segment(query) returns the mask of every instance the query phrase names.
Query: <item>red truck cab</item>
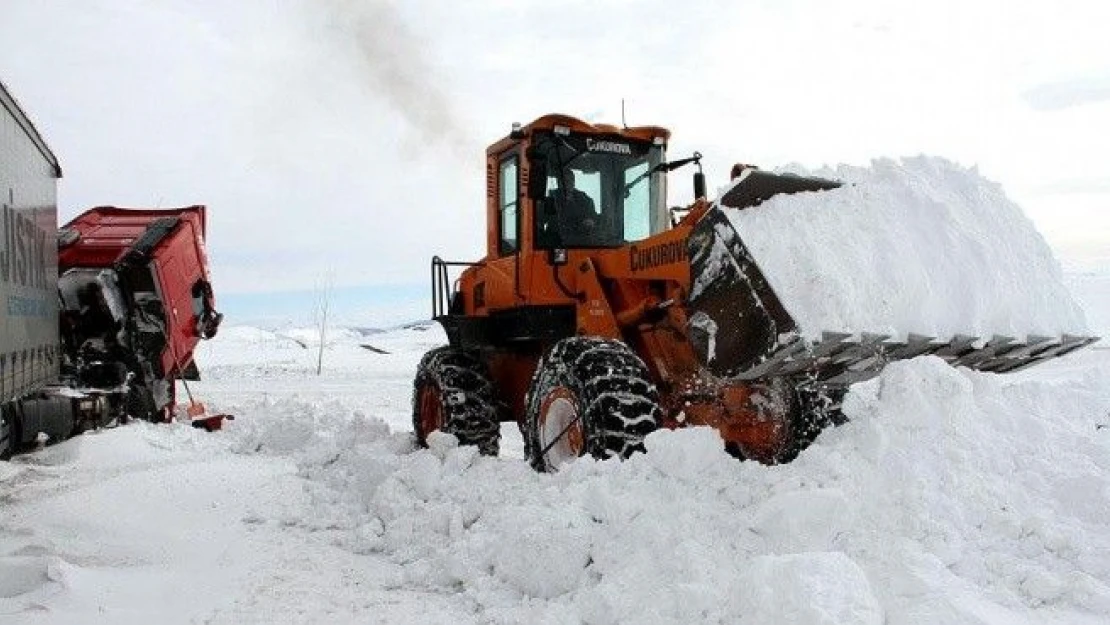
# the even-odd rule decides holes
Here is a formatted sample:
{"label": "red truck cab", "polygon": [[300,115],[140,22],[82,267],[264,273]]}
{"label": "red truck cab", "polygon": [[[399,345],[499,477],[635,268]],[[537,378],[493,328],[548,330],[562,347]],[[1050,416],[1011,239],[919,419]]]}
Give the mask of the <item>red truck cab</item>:
{"label": "red truck cab", "polygon": [[[120,384],[135,387],[128,397],[128,413],[159,419],[168,417],[174,402],[174,382],[178,379],[198,379],[193,354],[200,339],[214,336],[223,317],[215,309],[204,246],[205,206],[192,206],[176,209],[129,209],[114,207],[99,207],[88,210],[59,229],[59,287],[63,333],[70,354],[82,364],[89,386],[110,386],[118,376]],[[93,361],[107,364],[103,367],[89,367]]]}

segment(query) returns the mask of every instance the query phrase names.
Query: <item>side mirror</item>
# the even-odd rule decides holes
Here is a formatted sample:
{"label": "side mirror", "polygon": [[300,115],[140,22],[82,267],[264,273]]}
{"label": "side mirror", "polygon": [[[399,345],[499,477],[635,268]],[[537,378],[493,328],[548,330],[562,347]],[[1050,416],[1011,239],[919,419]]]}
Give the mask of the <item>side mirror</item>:
{"label": "side mirror", "polygon": [[535,156],[530,159],[529,176],[527,192],[528,198],[534,200],[542,200],[546,198],[547,188],[546,160],[539,156]]}
{"label": "side mirror", "polygon": [[694,173],[693,177],[694,195],[695,200],[707,197],[705,175],[700,171]]}

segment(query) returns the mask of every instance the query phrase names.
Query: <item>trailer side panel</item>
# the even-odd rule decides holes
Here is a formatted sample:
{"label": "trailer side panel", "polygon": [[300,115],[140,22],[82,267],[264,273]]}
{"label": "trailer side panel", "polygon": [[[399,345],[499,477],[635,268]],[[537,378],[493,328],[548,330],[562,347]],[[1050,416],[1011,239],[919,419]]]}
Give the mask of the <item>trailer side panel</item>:
{"label": "trailer side panel", "polygon": [[58,379],[61,349],[58,326],[57,274],[57,180],[61,173],[56,160],[26,116],[0,83],[0,228],[0,403],[29,394]]}

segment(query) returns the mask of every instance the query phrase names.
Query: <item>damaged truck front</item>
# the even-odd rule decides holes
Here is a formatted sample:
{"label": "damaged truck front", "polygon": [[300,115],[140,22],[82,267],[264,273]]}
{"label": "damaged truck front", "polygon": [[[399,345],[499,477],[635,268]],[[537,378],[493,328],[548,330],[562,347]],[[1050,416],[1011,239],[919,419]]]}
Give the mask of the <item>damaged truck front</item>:
{"label": "damaged truck front", "polygon": [[30,443],[62,440],[83,430],[133,418],[168,420],[174,412],[176,380],[197,377],[191,356],[199,340],[214,335],[222,317],[215,309],[204,250],[205,208],[200,206],[171,210],[90,209],[57,231],[57,181],[63,176],[58,160],[7,89],[0,83],[0,334],[0,458],[7,458]]}

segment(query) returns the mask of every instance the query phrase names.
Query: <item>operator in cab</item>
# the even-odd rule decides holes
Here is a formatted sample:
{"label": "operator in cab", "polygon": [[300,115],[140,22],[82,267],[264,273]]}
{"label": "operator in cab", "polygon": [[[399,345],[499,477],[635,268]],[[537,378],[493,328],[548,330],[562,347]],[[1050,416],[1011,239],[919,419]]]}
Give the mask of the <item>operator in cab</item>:
{"label": "operator in cab", "polygon": [[596,228],[598,216],[595,203],[589,195],[577,188],[576,174],[574,170],[569,169],[564,172],[564,180],[565,188],[563,193],[554,192],[557,209],[562,216],[564,226],[577,226],[591,232]]}
{"label": "operator in cab", "polygon": [[549,207],[554,207],[555,218],[548,228],[557,225],[558,233],[563,245],[574,246],[593,244],[599,235],[600,218],[594,200],[585,192],[577,188],[576,173],[573,169],[567,169],[562,172],[562,188],[551,189],[545,201]]}

